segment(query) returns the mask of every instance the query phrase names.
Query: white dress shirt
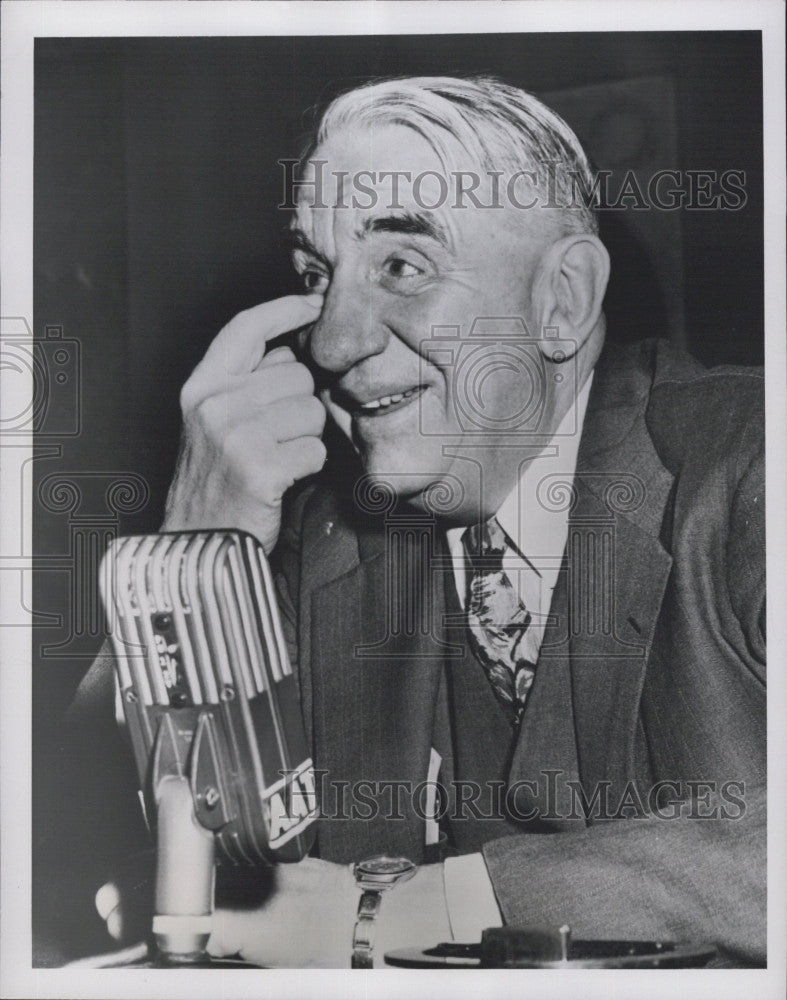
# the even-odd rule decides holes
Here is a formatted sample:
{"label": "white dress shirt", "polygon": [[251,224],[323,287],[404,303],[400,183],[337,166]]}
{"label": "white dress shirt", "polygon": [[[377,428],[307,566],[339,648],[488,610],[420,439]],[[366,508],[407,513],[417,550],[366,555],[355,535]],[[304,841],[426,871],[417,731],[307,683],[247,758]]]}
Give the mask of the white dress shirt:
{"label": "white dress shirt", "polygon": [[[520,599],[531,613],[532,621],[525,638],[528,659],[536,664],[568,533],[567,510],[554,510],[537,498],[544,495],[543,481],[548,477],[557,477],[561,483],[573,483],[582,428],[593,377],[592,372],[577,396],[576,407],[564,417],[549,445],[524,470],[519,481],[498,510],[497,519],[507,536],[509,547],[503,558],[503,567]],[[466,943],[479,942],[484,928],[502,925],[502,918],[481,852],[445,860],[444,879],[447,910],[454,940]],[[447,537],[460,602],[464,607],[466,594],[465,556],[461,538],[465,528],[461,527],[448,530]]]}

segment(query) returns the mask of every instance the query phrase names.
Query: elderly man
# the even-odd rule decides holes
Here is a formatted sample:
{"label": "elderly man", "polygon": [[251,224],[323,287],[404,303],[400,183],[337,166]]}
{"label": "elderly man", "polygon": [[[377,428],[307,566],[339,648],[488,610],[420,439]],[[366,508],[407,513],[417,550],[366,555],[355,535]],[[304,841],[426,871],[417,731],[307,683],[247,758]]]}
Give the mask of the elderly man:
{"label": "elderly man", "polygon": [[[765,949],[765,735],[762,380],[752,369],[706,370],[662,341],[606,350],[602,306],[610,265],[593,212],[593,176],[577,139],[563,121],[530,95],[494,80],[426,78],[387,81],[353,90],[330,105],[296,182],[293,257],[306,294],[266,303],[236,317],[222,330],[181,392],[185,433],[162,529],[241,527],[261,539],[277,570],[282,614],[299,678],[304,720],[320,782],[323,814],[314,858],[277,869],[260,905],[219,909],[209,950],[269,965],[348,966],[354,945],[367,965],[393,946],[474,939],[491,924],[570,924],[579,936],[711,940],[736,961],[762,961]],[[373,953],[355,923],[363,878],[354,878],[351,865],[384,854],[398,859],[399,882],[361,919],[376,926]],[[81,696],[90,700],[111,678],[100,662]],[[289,346],[267,346],[287,331],[297,331]]]}

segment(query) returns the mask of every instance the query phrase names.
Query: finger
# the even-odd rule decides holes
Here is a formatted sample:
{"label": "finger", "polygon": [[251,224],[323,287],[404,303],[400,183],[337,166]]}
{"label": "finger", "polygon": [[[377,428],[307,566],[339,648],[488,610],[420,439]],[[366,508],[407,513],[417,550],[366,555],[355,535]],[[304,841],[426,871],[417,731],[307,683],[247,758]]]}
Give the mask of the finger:
{"label": "finger", "polygon": [[120,904],[120,893],[117,885],[112,881],[101,886],[96,893],[95,898],[95,907],[101,919],[106,921],[110,914]]}
{"label": "finger", "polygon": [[324,428],[326,417],[326,410],[322,403],[313,395],[302,395],[277,401],[266,407],[261,415],[260,420],[264,420],[267,432],[278,442],[285,442],[309,436],[320,437]]}
{"label": "finger", "polygon": [[263,367],[235,382],[232,388],[211,393],[198,404],[204,407],[206,416],[218,426],[233,426],[251,418],[258,419],[264,409],[279,400],[314,395],[314,380],[307,367],[297,361],[282,361],[270,367]]}
{"label": "finger", "polygon": [[243,953],[245,945],[245,934],[247,921],[245,913],[231,910],[217,909],[213,915],[211,925],[211,933],[206,948],[209,954],[214,957],[224,957]]}
{"label": "finger", "polygon": [[327,453],[323,442],[317,437],[301,437],[296,440],[286,441],[279,446],[281,455],[281,462],[294,477],[295,482],[309,475],[318,473],[324,466]]}
{"label": "finger", "polygon": [[206,946],[207,953],[215,958],[237,956],[246,961],[262,967],[291,967],[298,964],[294,955],[309,951],[307,942],[299,945],[293,939],[294,935],[304,942],[303,934],[298,935],[298,927],[284,922],[261,908],[249,911],[215,910],[212,921],[212,931]]}
{"label": "finger", "polygon": [[223,328],[211,344],[191,378],[204,387],[217,383],[225,382],[228,375],[238,375],[254,371],[263,359],[267,342],[285,332],[296,329],[316,320],[322,305],[322,296],[291,295],[256,306],[237,315]]}
{"label": "finger", "polygon": [[265,406],[278,399],[294,396],[314,394],[314,378],[305,364],[294,360],[282,360],[271,366],[263,365],[236,384],[234,391],[240,394],[238,398],[246,397],[250,400],[264,401]]}
{"label": "finger", "polygon": [[273,349],[265,354],[260,366],[268,367],[285,362],[294,362],[297,360],[295,355],[291,348],[284,345]]}

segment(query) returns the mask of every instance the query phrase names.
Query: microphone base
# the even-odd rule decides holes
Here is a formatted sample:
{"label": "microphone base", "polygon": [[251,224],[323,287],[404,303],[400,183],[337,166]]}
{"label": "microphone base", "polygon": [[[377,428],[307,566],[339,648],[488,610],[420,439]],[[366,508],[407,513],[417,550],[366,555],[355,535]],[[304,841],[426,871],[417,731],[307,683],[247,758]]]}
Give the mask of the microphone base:
{"label": "microphone base", "polygon": [[264,968],[236,959],[213,959],[208,957],[194,962],[183,962],[159,959],[139,960],[122,965],[114,966],[118,968],[131,968],[164,969],[170,970],[179,969],[185,970],[190,969],[251,969]]}
{"label": "microphone base", "polygon": [[117,967],[160,969],[181,969],[185,970],[196,969],[252,969],[261,967],[237,958],[223,958],[213,957],[204,950],[188,955],[157,951],[153,943],[148,943],[148,955],[121,964]]}
{"label": "microphone base", "polygon": [[141,963],[141,967],[165,969],[228,969],[252,969],[261,967],[236,959],[213,958],[207,954],[193,959],[183,959],[178,956],[161,956],[155,960]]}

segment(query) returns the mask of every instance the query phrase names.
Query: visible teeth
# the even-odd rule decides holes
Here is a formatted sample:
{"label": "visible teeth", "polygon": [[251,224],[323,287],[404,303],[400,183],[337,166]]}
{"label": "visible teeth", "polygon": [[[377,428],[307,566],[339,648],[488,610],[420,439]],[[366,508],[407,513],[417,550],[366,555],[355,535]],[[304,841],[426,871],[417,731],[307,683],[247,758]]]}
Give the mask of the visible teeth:
{"label": "visible teeth", "polygon": [[408,390],[388,396],[384,396],[366,403],[362,404],[360,408],[366,410],[375,410],[381,408],[387,407],[413,395],[420,388],[416,386]]}

